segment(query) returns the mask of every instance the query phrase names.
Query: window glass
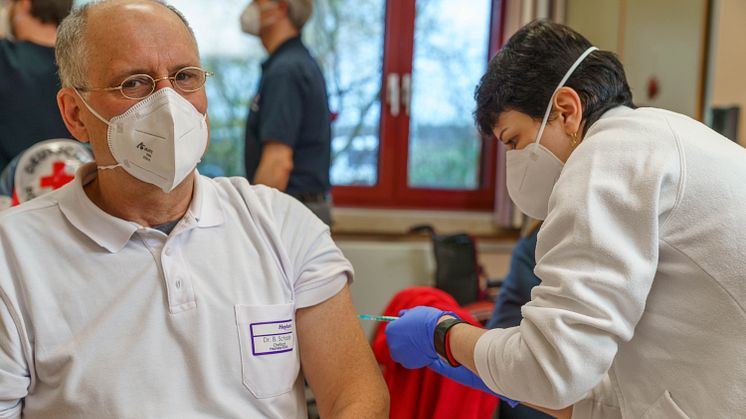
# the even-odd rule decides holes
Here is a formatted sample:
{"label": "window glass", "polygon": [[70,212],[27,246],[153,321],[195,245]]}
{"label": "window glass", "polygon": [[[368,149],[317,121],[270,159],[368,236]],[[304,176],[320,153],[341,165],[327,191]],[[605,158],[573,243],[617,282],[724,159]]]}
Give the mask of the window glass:
{"label": "window glass", "polygon": [[488,52],[491,0],[471,0],[467,3],[461,0],[417,0],[416,9],[413,72],[412,76],[413,90],[411,110],[409,148],[408,181],[410,187],[474,190],[479,187],[481,141],[473,122],[474,101],[473,96],[475,87],[486,68]]}
{"label": "window glass", "polygon": [[378,176],[380,103],[386,0],[316,0],[314,15],[304,30],[304,39],[321,66],[326,78],[333,121],[332,126],[332,164],[330,176],[333,185],[376,185]]}

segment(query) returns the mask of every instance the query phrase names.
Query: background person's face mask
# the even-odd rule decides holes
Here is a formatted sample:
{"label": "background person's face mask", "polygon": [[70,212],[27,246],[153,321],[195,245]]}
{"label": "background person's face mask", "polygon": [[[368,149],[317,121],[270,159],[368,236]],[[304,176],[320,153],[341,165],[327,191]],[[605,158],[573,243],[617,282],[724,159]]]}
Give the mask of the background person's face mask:
{"label": "background person's face mask", "polygon": [[549,117],[552,108],[554,95],[566,82],[580,63],[592,52],[598,48],[590,47],[577,59],[567,72],[553,93],[536,137],[535,142],[520,150],[509,150],[506,154],[506,173],[508,193],[513,201],[524,214],[536,219],[543,220],[547,217],[549,199],[555,184],[561,173],[564,163],[549,150],[540,143],[541,138]]}
{"label": "background person's face mask", "polygon": [[277,4],[273,2],[261,5],[253,1],[243,11],[240,18],[242,32],[256,36],[260,36],[261,29],[274,23],[275,19],[262,21],[260,12],[272,9],[277,7]]}
{"label": "background person's face mask", "polygon": [[171,88],[163,88],[133,106],[125,112],[107,121],[94,110],[76,90],[86,107],[99,119],[108,125],[107,137],[109,149],[118,164],[110,166],[99,166],[98,169],[111,169],[121,167],[131,175],[140,180],[157,186],[167,193],[173,190],[195,169],[206,149],[208,137],[208,129],[205,116],[197,110],[192,104]]}

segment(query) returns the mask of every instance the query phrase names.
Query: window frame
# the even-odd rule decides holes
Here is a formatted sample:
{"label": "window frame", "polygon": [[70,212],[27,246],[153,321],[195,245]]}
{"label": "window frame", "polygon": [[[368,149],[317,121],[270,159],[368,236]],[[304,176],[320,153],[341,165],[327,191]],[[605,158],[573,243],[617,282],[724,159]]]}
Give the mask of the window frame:
{"label": "window frame", "polygon": [[[389,74],[412,74],[414,55],[414,29],[416,13],[415,0],[388,0],[386,4],[383,64],[381,84],[381,113],[379,130],[378,175],[376,186],[333,186],[332,193],[335,205],[345,207],[394,208],[484,211],[494,209],[497,168],[497,145],[492,136],[482,139],[480,156],[479,185],[476,190],[461,190],[409,187],[408,181],[409,141],[410,119],[404,112],[392,117],[387,106],[388,92],[385,86]],[[506,0],[491,0],[491,10],[487,62],[502,45]]]}

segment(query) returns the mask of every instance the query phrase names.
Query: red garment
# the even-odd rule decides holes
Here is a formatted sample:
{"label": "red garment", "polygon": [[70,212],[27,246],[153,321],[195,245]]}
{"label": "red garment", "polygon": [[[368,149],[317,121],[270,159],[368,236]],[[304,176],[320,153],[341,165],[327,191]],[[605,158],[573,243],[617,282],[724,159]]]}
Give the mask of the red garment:
{"label": "red garment", "polygon": [[[470,388],[440,375],[427,368],[412,370],[405,368],[391,359],[385,336],[385,323],[379,323],[373,342],[373,351],[383,370],[383,374],[389,389],[391,401],[390,419],[487,419],[492,418],[499,399],[489,394]],[[382,315],[398,316],[400,310],[422,305],[454,312],[464,320],[474,325],[480,326],[469,312],[461,308],[451,296],[443,291],[428,287],[416,287],[401,291],[394,296]]]}

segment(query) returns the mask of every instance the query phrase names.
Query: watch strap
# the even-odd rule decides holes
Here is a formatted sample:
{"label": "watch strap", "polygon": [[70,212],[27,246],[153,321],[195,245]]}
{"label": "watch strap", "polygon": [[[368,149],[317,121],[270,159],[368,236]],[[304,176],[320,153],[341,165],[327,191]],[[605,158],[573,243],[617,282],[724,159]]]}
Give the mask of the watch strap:
{"label": "watch strap", "polygon": [[453,356],[450,349],[450,342],[448,336],[448,331],[457,324],[464,323],[468,323],[458,318],[453,318],[451,319],[447,319],[437,324],[433,336],[436,353],[446,360],[451,366],[456,367],[461,365]]}

